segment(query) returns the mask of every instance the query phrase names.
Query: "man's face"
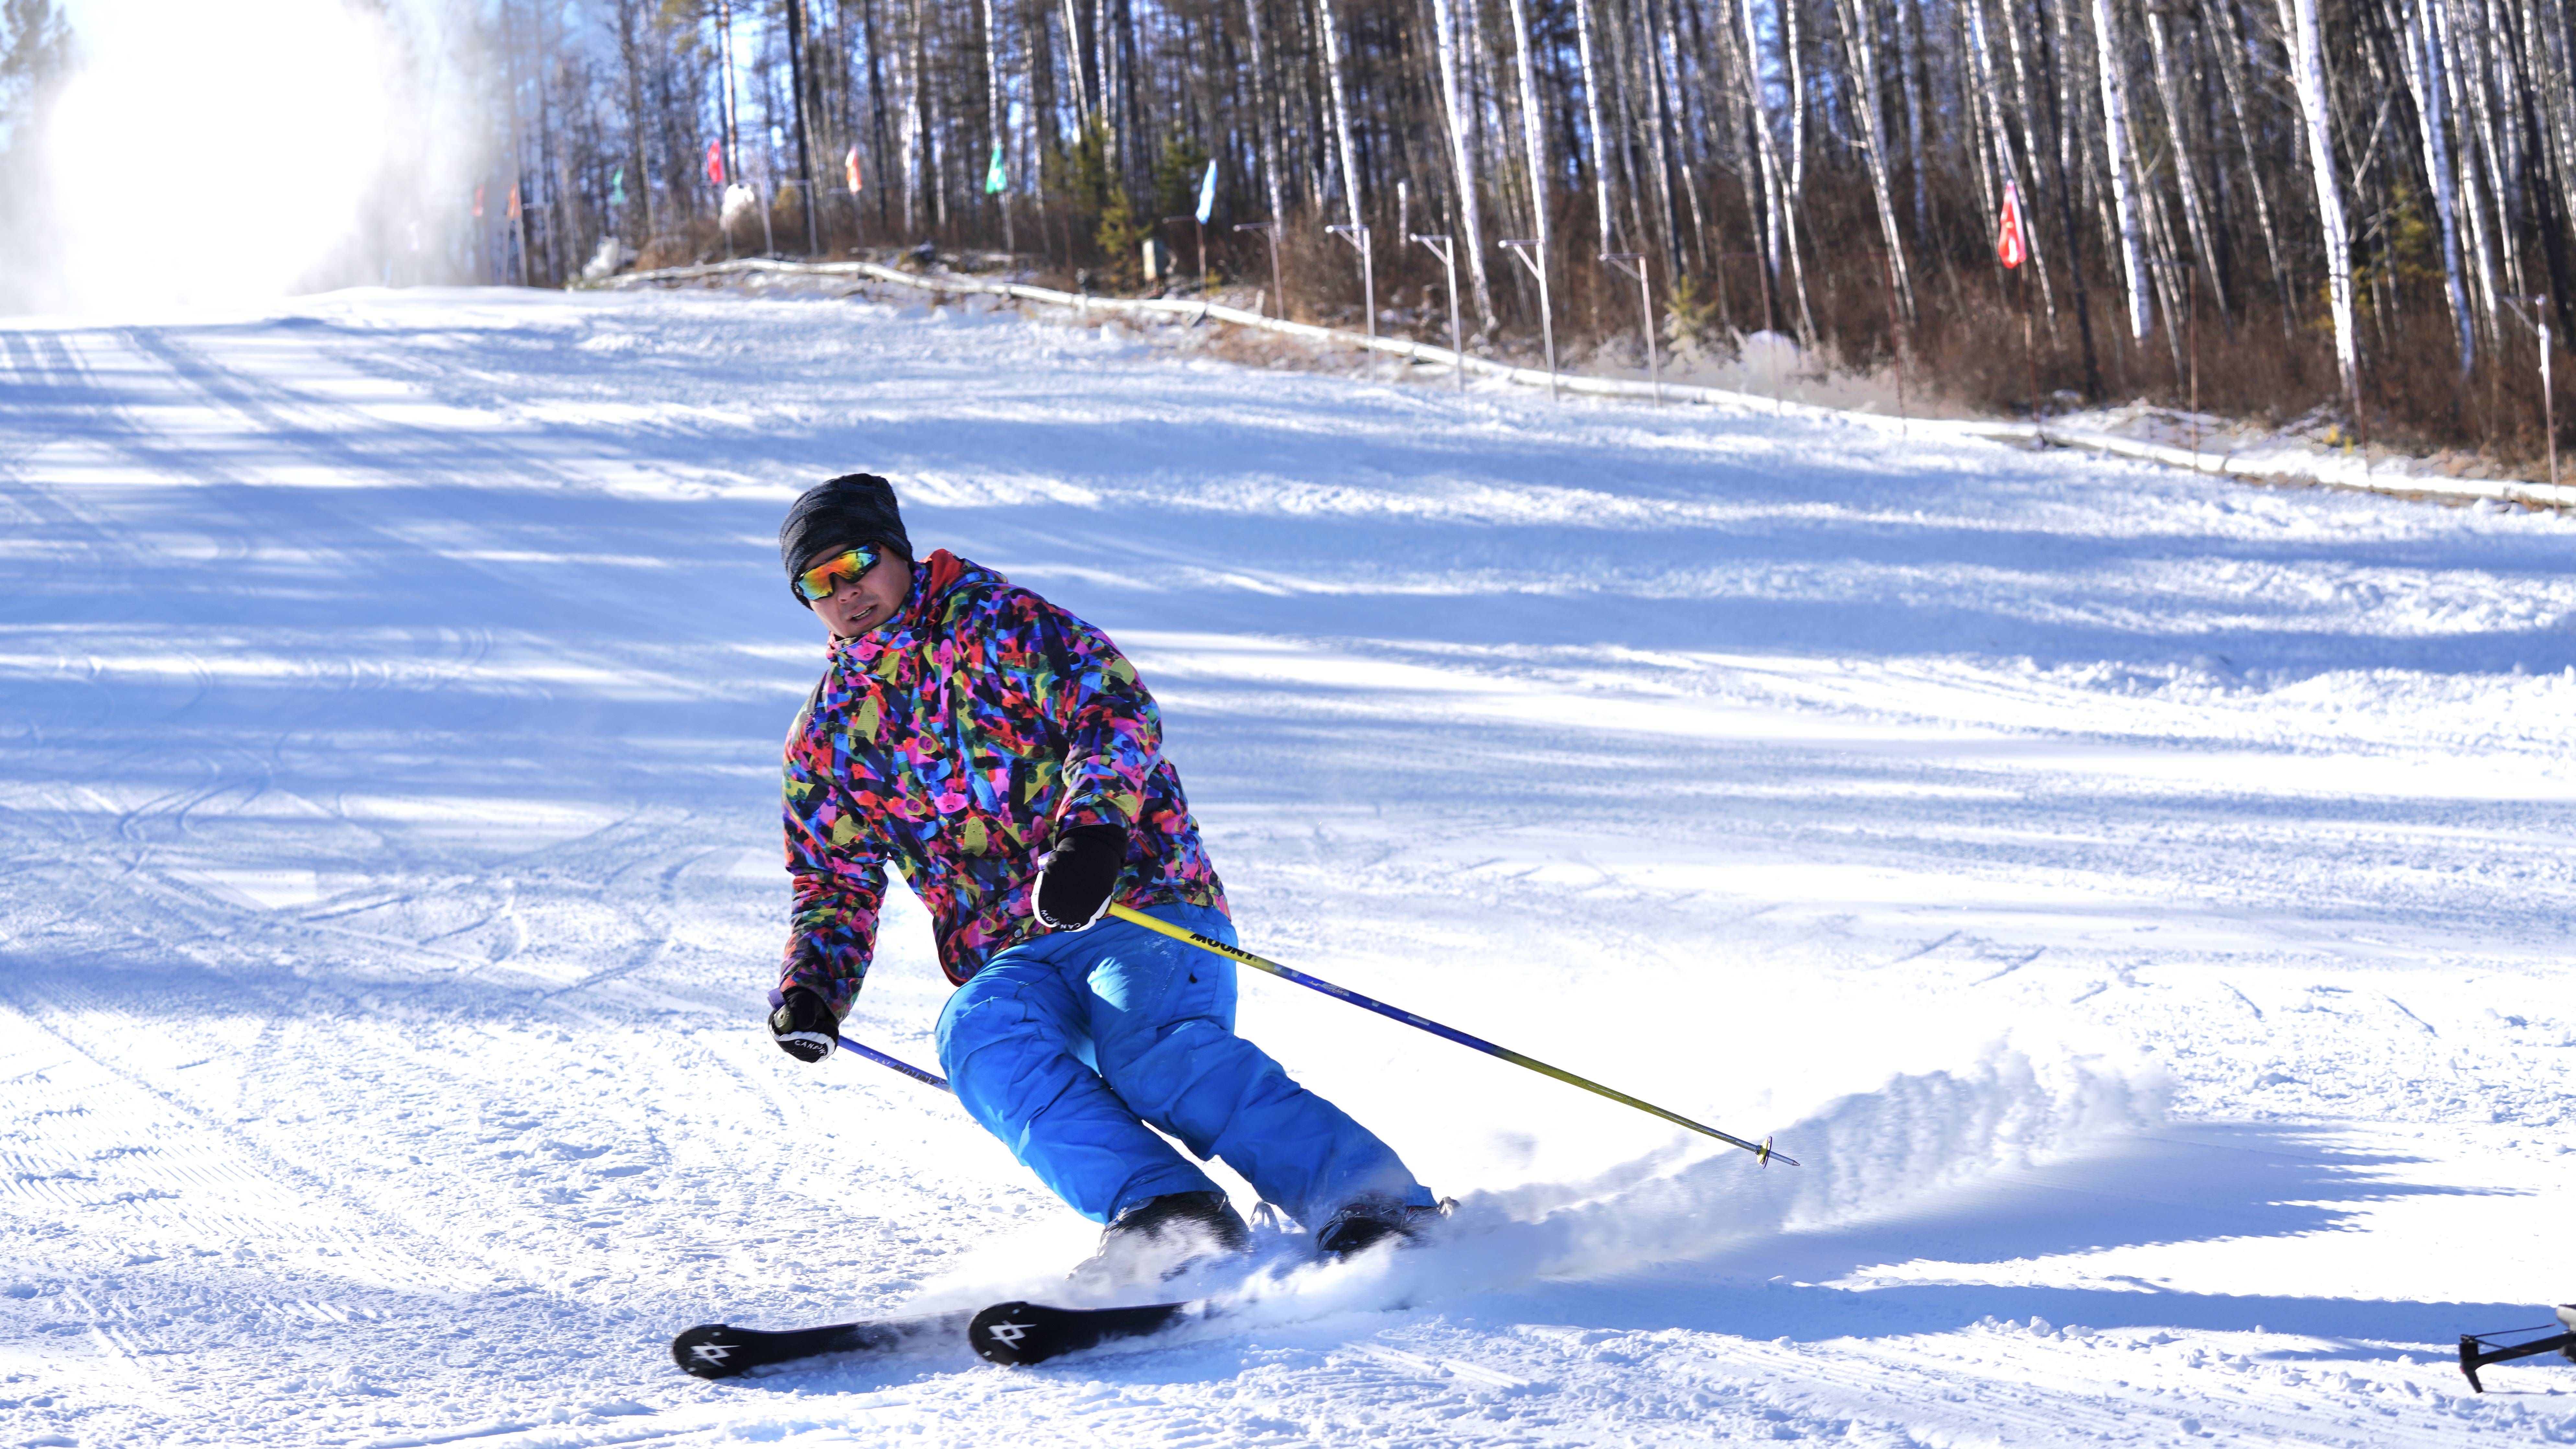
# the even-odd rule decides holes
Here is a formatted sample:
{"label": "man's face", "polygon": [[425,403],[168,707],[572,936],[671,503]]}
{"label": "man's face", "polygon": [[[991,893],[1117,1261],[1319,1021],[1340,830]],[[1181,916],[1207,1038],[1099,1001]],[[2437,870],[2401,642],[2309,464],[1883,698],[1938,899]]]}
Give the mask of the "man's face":
{"label": "man's face", "polygon": [[[884,625],[899,613],[907,597],[911,580],[910,564],[899,554],[883,549],[878,563],[855,581],[844,580],[832,595],[812,603],[812,608],[835,638],[851,638]],[[843,548],[831,548],[819,551],[804,561],[802,568],[812,570],[847,550]]]}

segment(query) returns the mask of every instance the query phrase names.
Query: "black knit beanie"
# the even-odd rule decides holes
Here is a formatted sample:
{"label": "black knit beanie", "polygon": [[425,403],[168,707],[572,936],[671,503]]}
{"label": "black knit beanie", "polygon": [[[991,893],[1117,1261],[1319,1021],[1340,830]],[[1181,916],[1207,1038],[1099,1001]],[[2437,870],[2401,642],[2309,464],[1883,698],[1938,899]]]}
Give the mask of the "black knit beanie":
{"label": "black knit beanie", "polygon": [[831,479],[804,492],[791,506],[780,528],[780,553],[794,593],[794,578],[805,566],[805,560],[826,549],[844,549],[870,543],[889,546],[909,562],[914,555],[901,521],[897,501],[891,485],[880,476],[851,473]]}

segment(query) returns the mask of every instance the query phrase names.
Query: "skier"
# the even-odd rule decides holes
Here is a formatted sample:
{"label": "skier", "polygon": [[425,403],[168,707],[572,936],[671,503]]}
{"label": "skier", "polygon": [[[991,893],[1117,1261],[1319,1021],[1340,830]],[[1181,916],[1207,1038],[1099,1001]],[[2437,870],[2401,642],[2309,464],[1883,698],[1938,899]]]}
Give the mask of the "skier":
{"label": "skier", "polygon": [[827,626],[830,663],[786,736],[783,821],[795,903],[771,1031],[782,1049],[808,1063],[828,1058],[872,957],[887,862],[896,865],[933,916],[941,968],[956,987],[937,1022],[937,1055],[961,1105],[1068,1204],[1105,1228],[1098,1253],[1076,1275],[1111,1282],[1171,1276],[1213,1255],[1249,1251],[1250,1230],[1211,1179],[1154,1130],[1230,1165],[1332,1257],[1415,1235],[1439,1209],[1391,1148],[1234,1033],[1235,964],[1106,914],[1113,902],[1233,945],[1227,903],[1171,763],[1161,756],[1159,712],[1134,669],[1101,632],[995,573],[941,550],[916,560],[887,481],[852,473],[800,495],[780,528],[781,555],[796,597]]}

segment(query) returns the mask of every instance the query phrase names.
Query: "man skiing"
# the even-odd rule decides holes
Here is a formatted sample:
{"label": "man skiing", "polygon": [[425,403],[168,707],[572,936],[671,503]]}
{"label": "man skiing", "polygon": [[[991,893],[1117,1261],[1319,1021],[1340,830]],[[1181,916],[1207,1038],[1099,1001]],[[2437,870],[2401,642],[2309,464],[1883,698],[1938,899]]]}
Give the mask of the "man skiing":
{"label": "man skiing", "polygon": [[942,969],[956,987],[936,1027],[939,1059],[961,1104],[1069,1205],[1106,1228],[1087,1273],[1110,1281],[1171,1275],[1212,1254],[1248,1251],[1250,1231],[1211,1179],[1156,1132],[1232,1167],[1333,1257],[1419,1231],[1435,1201],[1388,1146],[1234,1033],[1235,964],[1106,914],[1113,902],[1232,945],[1227,904],[1172,765],[1161,756],[1158,709],[1134,670],[1103,633],[997,574],[940,550],[916,560],[890,484],[854,473],[800,495],[780,528],[781,556],[795,594],[829,631],[829,666],[787,735],[783,775],[786,856],[795,898],[772,1032],[782,1049],[809,1063],[828,1057],[870,962],[889,861],[932,913]]}

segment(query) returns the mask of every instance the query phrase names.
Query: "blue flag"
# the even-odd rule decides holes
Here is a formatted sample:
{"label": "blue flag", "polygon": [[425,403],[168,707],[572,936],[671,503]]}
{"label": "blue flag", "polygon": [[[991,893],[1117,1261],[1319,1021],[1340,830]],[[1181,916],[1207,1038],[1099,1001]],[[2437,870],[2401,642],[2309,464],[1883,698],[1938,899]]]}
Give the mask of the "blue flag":
{"label": "blue flag", "polygon": [[1196,213],[1198,223],[1205,224],[1212,214],[1217,178],[1217,162],[1212,158],[1209,162],[1201,184]]}

